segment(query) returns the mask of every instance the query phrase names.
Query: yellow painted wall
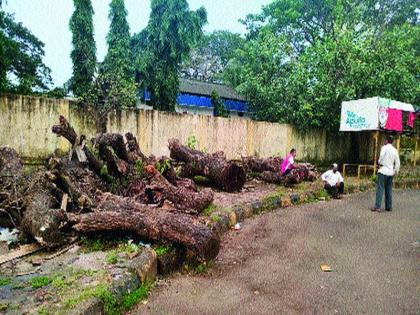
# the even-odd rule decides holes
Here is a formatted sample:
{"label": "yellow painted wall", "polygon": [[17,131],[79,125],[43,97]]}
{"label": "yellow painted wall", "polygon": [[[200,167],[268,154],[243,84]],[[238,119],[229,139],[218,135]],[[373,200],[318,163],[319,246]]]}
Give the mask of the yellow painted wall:
{"label": "yellow painted wall", "polygon": [[[306,132],[301,132],[289,125],[255,121],[236,118],[221,118],[209,116],[192,115],[146,110],[133,109],[124,111],[117,111],[110,114],[107,125],[107,131],[120,133],[131,132],[137,136],[142,151],[147,154],[162,155],[170,155],[167,147],[169,138],[179,138],[183,144],[193,135],[197,140],[199,149],[211,152],[223,150],[229,158],[238,158],[249,155],[256,155],[262,157],[268,157],[272,155],[284,155],[292,148],[297,148],[299,160],[342,160],[352,152],[349,135],[329,137],[324,130],[313,130]],[[96,134],[95,121],[93,117],[70,101],[23,96],[7,95],[0,95],[0,145],[9,145],[17,150],[22,156],[30,158],[44,158],[58,150],[63,151],[68,150],[69,146],[64,139],[57,138],[51,131],[51,127],[58,122],[58,118],[60,114],[64,115],[73,126],[78,134],[85,134],[89,139]]]}

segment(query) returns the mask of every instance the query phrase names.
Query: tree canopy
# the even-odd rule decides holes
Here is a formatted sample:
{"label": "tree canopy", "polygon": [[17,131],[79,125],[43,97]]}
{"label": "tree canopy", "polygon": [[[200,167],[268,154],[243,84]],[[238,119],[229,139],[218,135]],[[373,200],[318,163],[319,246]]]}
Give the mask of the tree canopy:
{"label": "tree canopy", "polygon": [[236,51],[236,56],[230,60],[223,78],[247,96],[257,119],[292,123],[301,128],[317,127],[337,131],[341,101],[345,100],[375,96],[383,96],[415,104],[419,104],[419,35],[418,14],[415,0],[400,1],[390,0],[376,1],[342,0],[276,0],[263,8],[262,13],[248,16],[244,21],[248,31],[245,47]]}
{"label": "tree canopy", "polygon": [[47,90],[52,82],[50,74],[50,69],[43,63],[42,59],[44,55],[44,44],[25,27],[20,23],[15,22],[14,17],[0,9],[0,92],[14,92],[24,94],[29,94],[35,91],[43,91]]}
{"label": "tree canopy", "polygon": [[94,38],[93,16],[94,12],[92,5],[91,0],[73,0],[75,9],[70,20],[70,29],[72,33],[72,41],[73,49],[71,53],[71,57],[73,64],[73,74],[70,80],[70,88],[73,92],[75,96],[82,96],[89,92],[96,72],[97,63],[96,58],[96,44]]}
{"label": "tree canopy", "polygon": [[179,73],[182,61],[187,58],[191,50],[201,38],[203,34],[202,28],[207,21],[207,14],[203,7],[195,11],[190,11],[187,0],[151,0],[151,12],[148,24],[145,30],[137,34],[133,37],[131,45],[133,53],[136,57],[137,63],[136,67],[137,77],[143,84],[149,88],[152,93],[152,104],[156,109],[174,111],[179,87]]}
{"label": "tree canopy", "polygon": [[130,41],[130,35],[129,26],[127,20],[127,11],[124,4],[124,0],[112,0],[110,4],[109,18],[110,22],[110,28],[107,36],[108,52],[102,64],[101,64],[99,73],[101,85],[101,98],[106,108],[121,108],[134,106],[136,102],[137,88],[134,79],[134,74],[131,60]]}
{"label": "tree canopy", "polygon": [[192,50],[189,57],[183,62],[181,70],[181,75],[186,78],[212,82],[216,82],[221,81],[221,74],[225,68],[229,60],[235,56],[235,50],[243,47],[246,40],[239,35],[226,30],[220,30],[204,35],[202,38]]}

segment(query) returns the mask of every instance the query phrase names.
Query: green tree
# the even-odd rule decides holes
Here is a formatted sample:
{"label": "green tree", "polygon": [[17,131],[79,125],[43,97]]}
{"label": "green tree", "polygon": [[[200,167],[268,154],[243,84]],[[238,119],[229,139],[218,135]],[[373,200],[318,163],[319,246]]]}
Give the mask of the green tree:
{"label": "green tree", "polygon": [[131,59],[129,26],[127,20],[127,11],[124,4],[124,0],[112,0],[110,4],[109,18],[111,22],[109,32],[107,36],[108,52],[100,68],[101,82],[106,85],[100,90],[105,91],[104,98],[108,108],[121,108],[134,106],[136,101],[137,89],[134,79],[134,74]]}
{"label": "green tree", "polygon": [[52,82],[50,74],[50,70],[42,61],[44,54],[44,44],[25,27],[20,23],[15,22],[13,16],[6,13],[0,9],[0,92],[14,92],[24,94],[29,94],[35,91],[45,91]]}
{"label": "green tree", "polygon": [[[137,64],[137,73],[142,73],[144,79],[142,83],[150,89],[152,93],[152,105],[157,109],[171,111],[175,111],[176,98],[179,87],[179,73],[182,61],[186,59],[190,52],[191,48],[195,46],[203,34],[202,29],[207,20],[205,8],[201,8],[196,11],[190,11],[186,0],[151,0],[151,12],[148,25],[145,30],[138,35],[134,36],[132,44],[133,53],[137,52],[135,57],[139,60]],[[137,74],[137,77],[142,76]]]}
{"label": "green tree", "polygon": [[337,132],[342,101],[379,95],[417,104],[419,100],[419,28],[413,1],[343,1],[277,0],[264,8],[261,14],[247,17],[246,21],[249,32],[247,45],[237,52],[237,56],[231,60],[224,74],[225,79],[247,96],[256,119],[293,123],[300,128],[325,128]]}
{"label": "green tree", "polygon": [[232,33],[228,31],[222,30],[220,31],[215,31],[209,34],[206,34],[191,51],[188,59],[183,63],[181,71],[182,76],[187,78],[213,82],[221,81],[221,74],[225,68],[229,60],[235,56],[235,50],[244,47],[245,39],[238,34]]}
{"label": "green tree", "polygon": [[70,83],[70,89],[73,91],[74,95],[79,97],[84,95],[89,92],[96,72],[96,46],[94,38],[93,18],[94,11],[92,5],[91,0],[73,0],[75,9],[70,20],[70,29],[72,33],[72,41],[73,49],[71,53],[71,57],[73,64],[73,74]]}
{"label": "green tree", "polygon": [[219,117],[229,117],[229,112],[226,108],[225,105],[218,95],[217,91],[213,90],[211,94],[211,101],[214,109],[213,112],[214,116]]}

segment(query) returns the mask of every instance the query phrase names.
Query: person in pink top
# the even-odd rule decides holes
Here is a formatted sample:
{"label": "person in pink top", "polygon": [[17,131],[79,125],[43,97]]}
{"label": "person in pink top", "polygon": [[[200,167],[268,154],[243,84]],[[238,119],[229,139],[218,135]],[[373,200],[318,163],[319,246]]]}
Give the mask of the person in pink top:
{"label": "person in pink top", "polygon": [[295,149],[291,149],[289,154],[287,154],[281,165],[281,175],[287,175],[294,167],[294,160],[296,156],[297,153]]}

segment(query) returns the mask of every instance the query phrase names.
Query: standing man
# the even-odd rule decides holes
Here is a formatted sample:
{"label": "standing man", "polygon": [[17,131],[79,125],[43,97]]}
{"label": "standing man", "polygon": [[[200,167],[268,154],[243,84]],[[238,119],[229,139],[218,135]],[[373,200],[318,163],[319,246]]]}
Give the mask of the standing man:
{"label": "standing man", "polygon": [[281,175],[284,176],[290,173],[291,171],[294,167],[294,158],[295,158],[297,153],[296,150],[297,149],[291,149],[289,154],[287,155],[286,156],[281,165]]}
{"label": "standing man", "polygon": [[377,178],[376,193],[376,199],[374,208],[371,209],[372,211],[381,212],[381,205],[384,192],[385,192],[385,211],[392,211],[392,194],[393,176],[399,172],[400,164],[399,154],[397,150],[392,146],[393,138],[391,135],[387,135],[385,140],[384,145],[381,149],[378,163],[379,167]]}
{"label": "standing man", "polygon": [[344,194],[344,180],[342,176],[338,170],[338,166],[335,162],[332,166],[332,168],[321,175],[321,179],[323,180],[324,184],[324,188],[333,198],[337,199],[341,199],[341,195]]}

